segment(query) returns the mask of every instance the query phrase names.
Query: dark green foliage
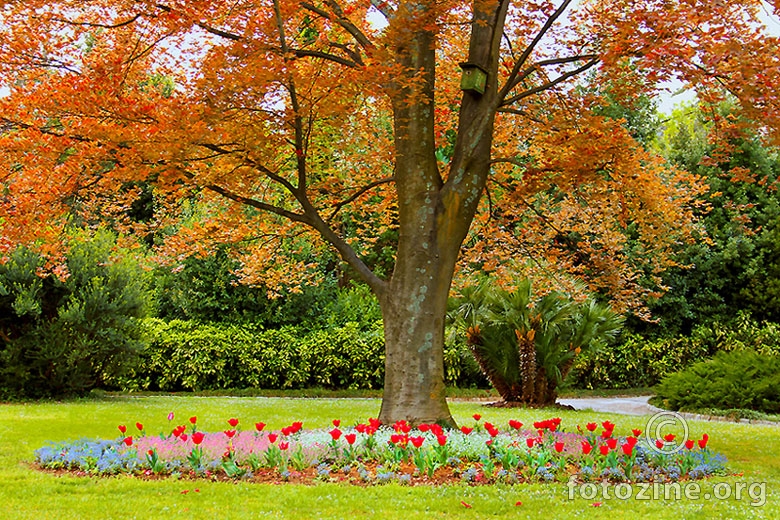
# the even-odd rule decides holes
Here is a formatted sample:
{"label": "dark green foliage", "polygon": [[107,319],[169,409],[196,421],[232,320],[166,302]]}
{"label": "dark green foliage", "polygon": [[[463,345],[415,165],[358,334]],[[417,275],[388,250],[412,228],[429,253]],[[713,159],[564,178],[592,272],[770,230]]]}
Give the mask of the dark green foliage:
{"label": "dark green foliage", "polygon": [[731,352],[720,352],[712,359],[694,364],[684,371],[666,377],[656,388],[657,402],[666,408],[674,410],[693,411],[710,408],[721,409],[748,409],[768,413],[776,413],[780,411],[780,357],[760,354],[749,350],[739,350]]}
{"label": "dark green foliage", "polygon": [[120,260],[113,260],[115,241],[110,233],[103,231],[89,239],[82,234],[73,239],[65,262],[69,275],[64,281],[52,275],[37,276],[44,262],[39,255],[25,248],[19,248],[11,254],[9,261],[0,267],[0,393],[8,397],[45,397],[82,394],[93,388],[107,385],[130,365],[141,346],[138,319],[145,316],[148,306],[146,275],[137,263],[127,254]]}
{"label": "dark green foliage", "polygon": [[[657,337],[671,337],[690,334],[698,326],[709,323],[728,323],[734,316],[736,308],[748,311],[754,319],[780,322],[780,200],[777,193],[777,184],[780,167],[777,151],[763,146],[758,138],[748,136],[731,141],[733,148],[728,156],[717,155],[708,140],[708,129],[699,112],[694,108],[677,111],[667,123],[667,131],[659,146],[670,161],[705,178],[710,187],[705,199],[711,210],[699,214],[708,239],[686,246],[681,252],[679,259],[684,268],[667,270],[662,279],[669,290],[662,298],[651,305],[652,312],[660,321],[659,326],[630,322],[630,327],[636,332]],[[724,107],[724,116],[729,107]]]}
{"label": "dark green foliage", "polygon": [[[382,387],[384,371],[384,342],[381,321],[375,321],[370,325],[351,322],[310,332],[300,327],[286,327],[276,330],[264,330],[252,324],[200,323],[192,321],[148,319],[144,322],[149,343],[141,356],[141,363],[121,382],[124,388],[130,390],[157,390],[166,391],[258,388],[271,389],[319,387],[333,389],[374,389]],[[448,383],[466,386],[480,379],[473,366],[473,359],[463,358],[462,347],[450,346],[446,350]]]}
{"label": "dark green foliage", "polygon": [[696,362],[706,359],[721,351],[750,350],[763,354],[780,354],[780,325],[770,322],[755,322],[748,313],[743,311],[727,324],[716,322],[706,323],[695,328],[689,336],[650,338],[644,338],[636,334],[624,334],[619,344],[610,348],[587,353],[576,360],[569,381],[570,386],[578,388],[624,388],[649,387],[658,383],[664,377],[684,369]]}
{"label": "dark green foliage", "polygon": [[278,298],[268,298],[266,288],[241,285],[234,271],[241,266],[238,261],[230,257],[226,250],[222,250],[206,258],[190,257],[185,260],[183,269],[176,272],[160,272],[157,277],[157,316],[164,319],[177,319],[213,322],[227,322],[244,321],[262,324],[265,328],[275,328],[287,325],[309,324],[313,328],[323,319],[325,306],[336,297],[337,287],[334,278],[326,276],[322,285],[305,287],[301,293],[288,293]]}
{"label": "dark green foliage", "polygon": [[632,388],[653,386],[663,377],[710,355],[707,344],[684,337],[646,340],[636,334],[628,334],[623,336],[620,343],[609,348],[587,353],[577,359],[572,369],[568,383],[572,388]]}
{"label": "dark green foliage", "polygon": [[361,331],[355,323],[349,323],[342,327],[305,333],[301,328],[287,327],[276,330],[263,330],[250,324],[201,323],[177,320],[166,323],[160,320],[146,320],[150,344],[143,354],[140,366],[125,383],[128,388],[169,391],[256,388],[272,389],[317,387],[332,388],[381,388],[383,371],[383,340],[379,324],[367,331]]}
{"label": "dark green foliage", "polygon": [[555,401],[557,389],[567,377],[577,355],[584,350],[599,349],[615,336],[622,325],[622,319],[607,307],[590,300],[578,302],[564,294],[553,292],[539,296],[533,294],[530,281],[524,280],[511,292],[499,288],[487,277],[478,285],[464,290],[461,298],[452,301],[450,316],[465,334],[467,343],[482,371],[505,401],[535,404],[548,404]]}
{"label": "dark green foliage", "polygon": [[358,324],[361,329],[374,327],[377,322],[382,320],[381,308],[377,299],[368,286],[363,284],[359,284],[339,289],[325,305],[320,321],[324,328],[340,327],[350,323]]}

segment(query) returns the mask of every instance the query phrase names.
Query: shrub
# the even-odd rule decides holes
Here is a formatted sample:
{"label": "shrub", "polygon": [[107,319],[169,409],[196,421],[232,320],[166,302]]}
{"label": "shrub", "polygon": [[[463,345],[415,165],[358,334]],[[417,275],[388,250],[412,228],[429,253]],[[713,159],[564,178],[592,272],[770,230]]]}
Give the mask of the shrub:
{"label": "shrub", "polygon": [[684,337],[647,340],[635,334],[623,335],[622,341],[610,347],[585,353],[576,359],[568,382],[569,386],[577,388],[630,388],[649,387],[655,385],[666,375],[677,371],[710,355],[709,346],[698,340]]}
{"label": "shrub", "polygon": [[562,293],[552,292],[542,295],[534,294],[530,280],[521,280],[512,292],[502,289],[486,277],[479,285],[463,289],[461,298],[452,300],[450,317],[465,333],[468,346],[482,371],[505,401],[538,405],[555,403],[557,390],[566,378],[578,354],[584,351],[601,348],[616,335],[622,325],[622,319],[607,307],[592,300],[579,302]]}
{"label": "shrub", "polygon": [[700,325],[688,336],[648,339],[636,334],[624,334],[620,342],[610,348],[586,353],[576,359],[568,385],[577,388],[626,388],[649,387],[656,385],[667,375],[680,371],[721,351],[750,350],[766,354],[780,354],[780,325],[769,322],[756,322],[746,313],[740,311],[733,320],[725,324],[717,322]]}
{"label": "shrub", "polygon": [[668,376],[656,387],[656,402],[672,410],[696,411],[704,409],[746,409],[769,413],[776,413],[780,411],[780,357],[760,354],[749,350],[740,350],[731,352],[720,352],[712,359],[694,364],[685,370]]}
{"label": "shrub", "polygon": [[[195,321],[147,319],[144,323],[148,345],[140,354],[140,362],[122,382],[124,388],[130,390],[155,390],[166,391],[259,388],[268,389],[321,387],[335,389],[374,389],[382,387],[384,374],[384,341],[381,321],[375,320],[370,325],[347,322],[342,325],[310,332],[303,327],[284,327],[280,329],[263,330],[259,325],[248,323],[200,323]],[[465,345],[449,344],[445,351],[445,366],[449,384],[464,386],[484,385],[484,379]]]}
{"label": "shrub", "polygon": [[156,318],[145,321],[149,344],[141,356],[141,363],[125,381],[124,386],[129,389],[172,391],[253,388],[269,389],[318,387],[335,388],[377,388],[381,386],[383,375],[383,341],[381,323],[375,323],[373,328],[361,331],[355,323],[348,323],[341,327],[320,330],[308,333],[303,328],[289,327],[267,330],[251,324],[202,323],[178,320],[165,322]]}
{"label": "shrub", "polygon": [[0,268],[0,378],[0,393],[8,397],[46,397],[83,394],[94,388],[107,385],[133,363],[136,352],[141,349],[139,319],[144,317],[148,308],[146,275],[139,265],[128,255],[119,254],[120,259],[115,258],[116,237],[106,231],[99,231],[92,239],[80,233],[71,240],[65,260],[66,274],[59,278],[51,274],[42,275],[44,259],[32,250],[22,247],[15,250]]}
{"label": "shrub", "polygon": [[322,283],[304,287],[298,292],[286,292],[278,298],[268,298],[266,287],[258,287],[242,284],[235,272],[241,267],[240,262],[229,255],[227,249],[221,249],[212,255],[202,258],[193,255],[184,260],[182,268],[175,272],[159,269],[156,274],[157,316],[167,320],[181,319],[208,322],[232,322],[243,321],[262,324],[265,328],[277,328],[289,325],[309,324],[310,328],[315,328],[326,314],[325,309],[336,296],[337,288],[334,277],[325,273]]}

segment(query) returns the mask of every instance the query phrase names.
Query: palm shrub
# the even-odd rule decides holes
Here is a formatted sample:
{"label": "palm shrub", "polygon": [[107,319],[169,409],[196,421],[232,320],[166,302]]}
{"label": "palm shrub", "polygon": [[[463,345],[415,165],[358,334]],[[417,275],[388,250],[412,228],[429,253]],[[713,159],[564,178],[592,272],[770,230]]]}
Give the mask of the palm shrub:
{"label": "palm shrub", "polygon": [[608,307],[593,300],[577,301],[560,292],[550,292],[543,295],[534,295],[530,280],[522,280],[513,291],[504,290],[486,279],[479,284],[463,290],[461,297],[451,301],[450,318],[465,335],[467,344],[482,371],[507,404],[544,405],[554,403],[558,389],[570,371],[576,356],[584,350],[598,349],[619,333],[623,320]]}
{"label": "palm shrub", "polygon": [[33,250],[21,247],[12,252],[6,262],[0,265],[0,397],[47,397],[82,394],[93,388],[110,385],[115,377],[131,366],[142,345],[139,319],[145,316],[148,308],[147,277],[140,265],[129,256],[116,251],[116,238],[109,231],[99,231],[91,238],[80,232],[72,238],[59,277],[45,270],[45,259]]}

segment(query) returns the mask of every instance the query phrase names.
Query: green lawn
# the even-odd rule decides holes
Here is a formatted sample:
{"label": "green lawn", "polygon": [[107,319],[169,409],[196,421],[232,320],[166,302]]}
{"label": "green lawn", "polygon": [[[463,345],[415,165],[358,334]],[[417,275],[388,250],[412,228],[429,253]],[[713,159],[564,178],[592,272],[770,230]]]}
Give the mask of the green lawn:
{"label": "green lawn", "polygon": [[[116,425],[143,422],[150,433],[171,431],[166,416],[173,410],[178,424],[197,414],[200,428],[210,431],[226,429],[225,419],[236,416],[246,425],[261,420],[276,429],[300,419],[307,428],[328,427],[332,419],[340,418],[346,426],[378,414],[378,399],[329,399],[171,396],[109,397],[102,399],[69,402],[0,405],[0,513],[3,518],[114,518],[118,519],[191,518],[473,518],[504,516],[514,518],[667,518],[671,519],[754,518],[780,518],[780,427],[724,423],[690,422],[692,436],[697,439],[706,431],[711,436],[710,447],[728,456],[730,469],[743,475],[702,481],[700,494],[731,491],[731,500],[658,499],[652,500],[570,497],[566,484],[467,487],[463,485],[436,488],[389,485],[364,488],[332,484],[306,486],[180,481],[173,480],[145,481],[128,477],[78,478],[40,473],[30,468],[34,450],[50,440],[69,440],[85,437],[115,438],[118,434]],[[590,421],[609,419],[617,424],[616,434],[627,435],[631,428],[643,428],[648,418],[553,410],[516,410],[488,409],[475,402],[455,402],[450,405],[457,421],[471,423],[471,415],[478,412],[494,424],[505,425],[511,417],[527,423],[560,415],[567,430]],[[750,485],[757,496],[760,483],[765,483],[766,504],[754,507],[746,486],[739,501],[733,497],[738,484]],[[595,501],[604,502],[600,507],[592,507]]]}

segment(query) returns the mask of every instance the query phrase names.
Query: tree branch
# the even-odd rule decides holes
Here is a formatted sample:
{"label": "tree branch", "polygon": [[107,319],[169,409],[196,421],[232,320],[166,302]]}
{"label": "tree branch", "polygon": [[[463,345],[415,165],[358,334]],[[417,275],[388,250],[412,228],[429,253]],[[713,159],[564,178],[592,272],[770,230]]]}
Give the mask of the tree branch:
{"label": "tree branch", "polygon": [[573,70],[569,71],[550,81],[521,93],[508,99],[503,99],[499,106],[505,106],[510,105],[525,98],[552,88],[561,83],[573,77],[578,75],[599,63],[599,58],[594,58],[583,65]]}
{"label": "tree branch", "polygon": [[227,189],[215,184],[209,184],[204,187],[229,199],[254,208],[281,216],[293,221],[313,226],[312,221],[306,215],[293,212],[250,198],[239,195]]}
{"label": "tree branch", "polygon": [[378,186],[396,181],[394,176],[375,181],[361,188],[348,198],[340,202],[334,207],[332,212],[327,219],[328,221],[332,220],[341,208],[352,202],[368,191]]}
{"label": "tree branch", "polygon": [[129,25],[133,23],[143,16],[140,12],[134,16],[126,21],[120,22],[113,24],[104,24],[88,22],[78,22],[66,19],[67,18],[52,18],[52,20],[58,22],[76,26],[84,26],[89,27],[110,29],[114,29],[122,27]]}
{"label": "tree branch", "polygon": [[[195,25],[211,34],[213,34],[221,37],[227,39],[234,41],[242,41],[243,39],[241,36],[222,30],[209,26],[201,22],[194,21]],[[169,13],[173,13],[173,9],[165,5],[157,3],[156,7],[161,10]]]}
{"label": "tree branch", "polygon": [[548,19],[532,41],[525,49],[515,64],[507,79],[506,83],[499,93],[499,99],[503,99],[519,82],[517,75],[541,40],[551,28],[560,16],[566,11],[572,0],[564,0],[558,8]]}

